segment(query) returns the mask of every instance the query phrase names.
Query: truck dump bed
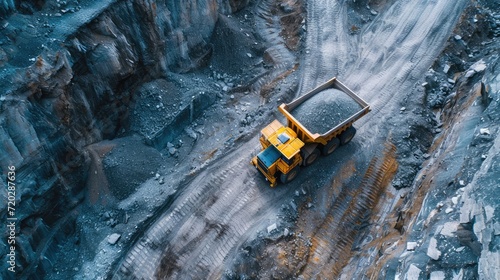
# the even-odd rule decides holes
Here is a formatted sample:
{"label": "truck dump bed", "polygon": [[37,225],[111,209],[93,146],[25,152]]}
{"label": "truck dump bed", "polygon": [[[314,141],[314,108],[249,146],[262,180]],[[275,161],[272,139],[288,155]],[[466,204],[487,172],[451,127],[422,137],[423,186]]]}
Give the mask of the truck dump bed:
{"label": "truck dump bed", "polygon": [[351,90],[335,78],[332,79],[300,97],[287,104],[283,104],[278,108],[285,116],[288,121],[288,126],[297,132],[299,138],[306,143],[319,143],[324,144],[331,139],[339,134],[350,126],[355,121],[370,111],[369,105]]}

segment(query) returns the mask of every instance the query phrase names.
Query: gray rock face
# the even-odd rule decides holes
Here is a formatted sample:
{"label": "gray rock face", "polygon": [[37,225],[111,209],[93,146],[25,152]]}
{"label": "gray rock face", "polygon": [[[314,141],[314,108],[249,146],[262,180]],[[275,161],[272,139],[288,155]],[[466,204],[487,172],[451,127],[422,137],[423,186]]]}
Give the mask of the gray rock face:
{"label": "gray rock face", "polygon": [[[406,265],[403,269],[408,277],[415,274],[414,264],[420,267],[426,266],[429,279],[500,279],[500,253],[497,249],[499,245],[500,225],[498,221],[498,199],[500,192],[498,185],[500,170],[500,130],[498,125],[500,120],[499,101],[500,61],[497,56],[486,61],[486,71],[483,65],[476,65],[479,73],[483,71],[486,73],[478,84],[484,83],[488,89],[488,100],[479,107],[469,107],[465,125],[458,125],[454,128],[462,142],[447,150],[440,159],[440,163],[450,162],[443,171],[442,176],[437,171],[433,179],[438,187],[427,194],[426,200],[415,224],[422,224],[413,229],[412,236],[414,240],[421,240],[423,245],[401,256],[400,263],[411,262],[413,265]],[[479,103],[483,100],[476,91],[478,87],[471,85],[468,94],[478,94],[473,96]],[[468,176],[464,175],[463,170],[467,170]],[[466,81],[466,72],[462,75]],[[453,156],[460,154],[460,158]]]}
{"label": "gray rock face", "polygon": [[500,252],[491,249],[499,246],[499,240],[498,223],[496,220],[498,216],[494,209],[497,208],[498,200],[500,193],[498,186],[498,174],[500,174],[500,139],[498,136],[495,142],[483,164],[480,175],[479,173],[471,183],[466,186],[461,202],[462,206],[460,209],[460,223],[473,223],[473,232],[481,246],[477,248],[480,253],[478,268],[478,272],[481,279],[497,279],[500,275],[500,268],[498,265],[500,262]]}

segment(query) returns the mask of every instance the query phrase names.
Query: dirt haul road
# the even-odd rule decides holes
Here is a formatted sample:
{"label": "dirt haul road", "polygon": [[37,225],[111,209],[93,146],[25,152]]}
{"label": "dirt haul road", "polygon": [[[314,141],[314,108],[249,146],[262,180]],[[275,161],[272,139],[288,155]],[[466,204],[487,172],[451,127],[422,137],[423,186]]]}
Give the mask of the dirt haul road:
{"label": "dirt haul road", "polygon": [[[313,245],[309,254],[310,258],[302,271],[307,278],[322,275],[337,275],[342,267],[325,272],[324,268],[342,256],[342,246],[347,247],[352,240],[338,240],[341,228],[346,235],[352,233],[339,225],[344,224],[342,220],[367,209],[358,209],[362,199],[356,198],[371,181],[378,185],[387,178],[384,173],[393,169],[394,148],[388,143],[384,145],[391,130],[399,127],[390,127],[385,123],[386,117],[398,115],[401,103],[440,52],[467,1],[397,1],[380,13],[356,35],[349,35],[347,1],[311,1],[307,3],[307,22],[306,53],[301,63],[302,82],[301,86],[302,92],[336,75],[371,104],[373,111],[357,123],[358,135],[352,143],[337,151],[334,160],[323,158],[313,166],[304,170],[292,184],[274,189],[269,188],[264,180],[249,164],[250,156],[258,150],[257,137],[244,144],[235,152],[214,163],[186,185],[167,210],[144,233],[129,250],[115,270],[114,279],[130,278],[147,279],[158,277],[165,279],[213,279],[220,278],[245,241],[254,237],[258,230],[264,230],[280,212],[280,207],[293,199],[295,191],[305,187],[306,192],[330,194],[330,182],[341,181],[347,184],[342,192],[326,197],[324,201],[337,197],[337,201],[322,203],[331,209],[324,209],[323,218],[335,213],[332,222],[318,220],[304,232],[313,236]],[[376,194],[368,193],[364,195],[372,205],[376,199]],[[352,169],[359,170],[360,176],[354,177]]]}

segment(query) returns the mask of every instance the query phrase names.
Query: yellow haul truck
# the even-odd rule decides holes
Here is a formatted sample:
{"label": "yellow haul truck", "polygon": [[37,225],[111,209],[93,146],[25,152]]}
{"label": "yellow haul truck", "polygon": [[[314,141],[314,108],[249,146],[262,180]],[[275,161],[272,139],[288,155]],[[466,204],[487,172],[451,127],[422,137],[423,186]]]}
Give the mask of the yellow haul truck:
{"label": "yellow haul truck", "polygon": [[287,118],[287,126],[275,120],[264,128],[261,132],[260,142],[262,146],[261,152],[252,159],[251,163],[263,174],[274,188],[277,184],[279,179],[283,184],[292,181],[298,174],[301,166],[311,165],[320,155],[329,155],[340,145],[348,143],[354,136],[356,131],[352,124],[370,111],[369,105],[346,86],[333,77],[328,81],[287,104],[281,104],[278,109]]}

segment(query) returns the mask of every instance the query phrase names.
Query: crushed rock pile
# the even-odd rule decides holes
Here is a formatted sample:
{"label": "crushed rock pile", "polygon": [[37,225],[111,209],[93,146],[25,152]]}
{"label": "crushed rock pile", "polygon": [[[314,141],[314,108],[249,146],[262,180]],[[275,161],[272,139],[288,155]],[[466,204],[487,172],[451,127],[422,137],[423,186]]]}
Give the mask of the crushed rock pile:
{"label": "crushed rock pile", "polygon": [[312,133],[317,133],[324,134],[350,117],[363,108],[357,102],[339,89],[327,89],[314,95],[294,109],[292,111],[294,117]]}

